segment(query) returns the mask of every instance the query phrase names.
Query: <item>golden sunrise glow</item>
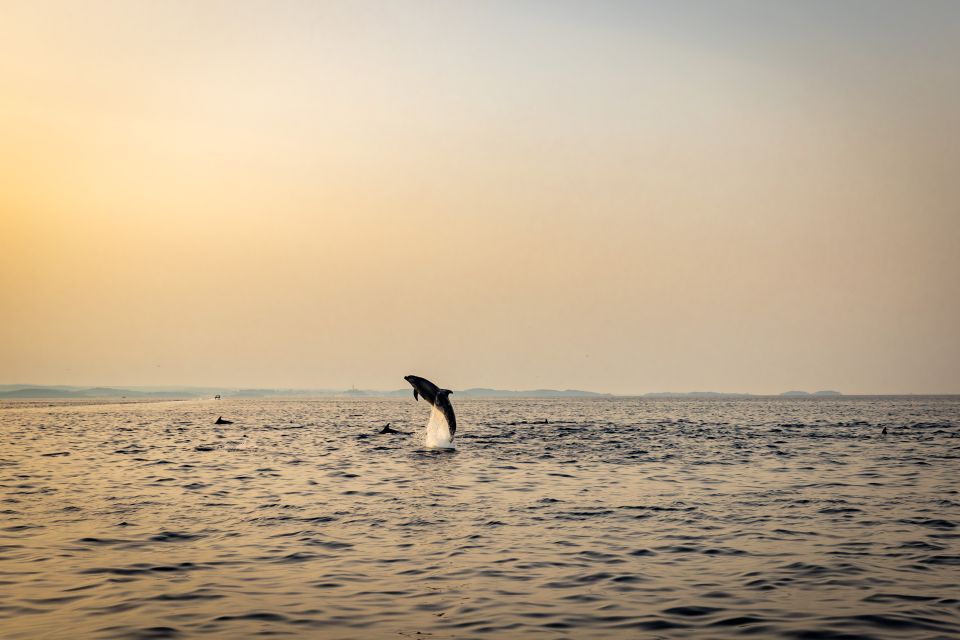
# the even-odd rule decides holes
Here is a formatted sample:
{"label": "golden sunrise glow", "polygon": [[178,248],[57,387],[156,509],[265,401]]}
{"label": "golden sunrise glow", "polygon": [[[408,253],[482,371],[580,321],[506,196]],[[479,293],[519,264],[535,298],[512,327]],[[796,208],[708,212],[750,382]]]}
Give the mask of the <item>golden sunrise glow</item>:
{"label": "golden sunrise glow", "polygon": [[948,4],[917,17],[906,5],[880,3],[871,17],[838,7],[816,17],[797,7],[737,9],[562,5],[545,14],[527,4],[7,2],[0,11],[0,286],[3,316],[0,382],[84,384],[194,384],[395,388],[409,371],[429,371],[453,387],[575,387],[622,393],[677,389],[776,392],[792,388],[836,388],[847,392],[955,392],[959,389],[960,193],[953,175],[960,164],[957,8]]}

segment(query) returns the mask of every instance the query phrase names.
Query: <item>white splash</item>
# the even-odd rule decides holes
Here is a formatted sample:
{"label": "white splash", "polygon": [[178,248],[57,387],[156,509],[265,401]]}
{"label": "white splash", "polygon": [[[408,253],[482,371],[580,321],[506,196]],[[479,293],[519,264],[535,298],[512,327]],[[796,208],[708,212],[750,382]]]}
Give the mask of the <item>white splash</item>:
{"label": "white splash", "polygon": [[432,407],[425,438],[425,446],[429,448],[439,448],[450,449],[455,448],[446,419],[441,411],[435,407]]}

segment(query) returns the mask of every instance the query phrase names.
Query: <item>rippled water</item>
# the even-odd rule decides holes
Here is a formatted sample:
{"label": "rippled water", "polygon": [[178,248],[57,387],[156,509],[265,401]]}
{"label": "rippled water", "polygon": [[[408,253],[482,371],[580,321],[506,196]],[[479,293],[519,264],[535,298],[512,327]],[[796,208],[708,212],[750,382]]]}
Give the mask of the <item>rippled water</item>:
{"label": "rippled water", "polygon": [[[458,400],[457,452],[423,452],[418,436],[374,435],[387,422],[404,431],[422,431],[428,408],[412,400],[210,401],[101,405],[18,403],[0,404],[0,637],[11,638],[314,637],[569,638],[953,638],[960,637],[960,410],[958,398],[848,398],[838,399],[661,400]],[[221,413],[235,424],[212,425]]]}

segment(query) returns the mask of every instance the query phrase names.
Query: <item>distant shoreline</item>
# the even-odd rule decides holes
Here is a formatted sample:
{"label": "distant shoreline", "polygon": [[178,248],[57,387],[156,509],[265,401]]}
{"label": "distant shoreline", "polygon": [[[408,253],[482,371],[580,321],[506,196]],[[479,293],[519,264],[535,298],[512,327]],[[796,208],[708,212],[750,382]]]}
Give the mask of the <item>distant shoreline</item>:
{"label": "distant shoreline", "polygon": [[[106,395],[102,396],[26,395],[0,394],[0,409],[33,405],[46,407],[111,405],[120,404],[151,404],[168,402],[273,400],[278,401],[363,400],[405,400],[409,394],[366,392],[362,394],[350,393],[333,393],[311,394],[307,393],[287,394],[282,393],[257,395],[225,394],[221,400],[215,400],[213,395],[172,395],[160,397],[138,396],[131,397]],[[528,394],[518,392],[474,394],[458,392],[460,400],[492,400],[515,399],[540,400],[636,400],[651,401],[674,400],[720,401],[743,400],[824,401],[891,398],[958,398],[960,394],[915,393],[909,394],[792,395],[780,394],[773,395],[747,394],[654,393],[630,395],[604,394],[576,395],[550,394],[542,392]]]}
{"label": "distant shoreline", "polygon": [[138,404],[155,404],[169,402],[181,402],[195,400],[202,400],[202,398],[167,398],[159,399],[145,398],[91,397],[87,398],[31,397],[1,397],[0,402],[0,410],[15,408],[46,408],[115,405]]}
{"label": "distant shoreline", "polygon": [[[95,386],[16,384],[0,384],[0,400],[89,400],[101,403],[106,400],[127,402],[202,399],[262,399],[271,398],[292,399],[331,398],[408,398],[412,392],[408,387],[389,390],[376,389],[292,388],[288,387],[260,388],[201,386]],[[454,389],[454,398],[461,400],[467,398],[570,398],[715,399],[725,400],[758,398],[819,399],[867,397],[931,397],[960,395],[960,393],[915,393],[847,394],[834,390],[821,390],[815,391],[791,390],[775,394],[757,394],[746,392],[687,391],[680,392],[672,391],[617,394],[576,389],[557,389],[547,388],[512,390],[481,387]]]}

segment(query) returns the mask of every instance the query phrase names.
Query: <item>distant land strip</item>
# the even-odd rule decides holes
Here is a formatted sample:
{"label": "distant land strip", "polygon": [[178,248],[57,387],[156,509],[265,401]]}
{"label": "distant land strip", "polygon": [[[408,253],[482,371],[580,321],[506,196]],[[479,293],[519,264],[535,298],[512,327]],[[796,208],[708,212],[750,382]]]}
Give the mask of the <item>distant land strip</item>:
{"label": "distant land strip", "polygon": [[[33,398],[50,398],[73,399],[96,398],[159,399],[201,398],[218,396],[222,398],[317,397],[397,397],[409,395],[409,389],[386,390],[340,389],[254,388],[184,387],[107,387],[103,386],[91,387],[56,385],[10,384],[0,386],[0,399]],[[585,398],[639,397],[650,398],[731,398],[770,397],[760,394],[701,391],[685,392],[657,392],[638,394],[613,394],[571,389],[561,390],[552,389],[508,390],[485,388],[471,388],[454,392],[460,397],[529,397],[533,398],[562,397]],[[784,397],[841,397],[842,393],[830,390],[811,392],[791,390],[778,395]]]}

